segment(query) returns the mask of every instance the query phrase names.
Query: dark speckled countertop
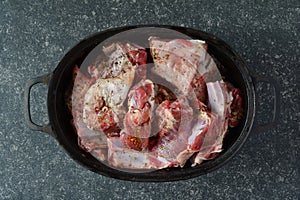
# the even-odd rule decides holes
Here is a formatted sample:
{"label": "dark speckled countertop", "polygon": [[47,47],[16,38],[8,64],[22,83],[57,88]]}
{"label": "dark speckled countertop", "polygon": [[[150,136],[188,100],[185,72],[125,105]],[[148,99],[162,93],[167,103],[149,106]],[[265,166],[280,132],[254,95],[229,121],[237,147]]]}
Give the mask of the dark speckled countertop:
{"label": "dark speckled countertop", "polygon": [[[34,1],[0,0],[0,106],[0,199],[300,199],[300,178],[299,174],[300,158],[300,123],[299,83],[300,55],[300,4],[299,0],[283,1],[236,1],[200,1],[196,0],[190,1],[177,0],[171,1],[136,1],[107,0],[96,3],[90,0],[76,1]],[[96,174],[79,165],[69,157],[53,138],[41,132],[32,131],[24,124],[23,109],[24,85],[28,79],[53,71],[67,51],[82,39],[99,31],[114,27],[138,24],[168,24],[196,28],[213,34],[226,41],[244,58],[250,70],[261,75],[271,77],[277,81],[280,86],[280,100],[279,121],[277,126],[261,132],[252,131],[247,141],[239,153],[224,166],[218,170],[203,176],[188,180],[168,183],[142,183],[121,181]],[[33,88],[32,95],[34,120],[39,123],[48,122],[46,103],[47,88],[41,85]],[[257,88],[263,96],[258,104],[257,118],[262,121],[270,117],[270,103],[267,95],[270,91],[270,87],[262,85]]]}

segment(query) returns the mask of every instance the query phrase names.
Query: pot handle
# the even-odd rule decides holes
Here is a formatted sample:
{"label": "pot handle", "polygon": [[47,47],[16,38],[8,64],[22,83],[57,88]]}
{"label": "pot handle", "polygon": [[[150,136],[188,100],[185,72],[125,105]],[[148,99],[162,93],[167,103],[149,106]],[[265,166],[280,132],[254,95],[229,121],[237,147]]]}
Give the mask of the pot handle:
{"label": "pot handle", "polygon": [[[253,129],[256,131],[264,132],[273,128],[276,127],[279,122],[279,118],[280,102],[280,87],[276,80],[270,77],[265,77],[252,72],[250,74],[252,78],[254,84],[255,90],[259,82],[269,83],[272,88],[274,97],[274,105],[272,111],[272,118],[270,122],[262,124],[257,123],[257,119],[254,119]],[[258,106],[256,105],[255,105],[256,107]]]}
{"label": "pot handle", "polygon": [[34,78],[31,79],[26,83],[24,97],[24,113],[25,121],[28,127],[32,130],[37,131],[41,131],[46,133],[55,138],[55,134],[53,132],[50,123],[46,125],[42,126],[37,124],[32,121],[30,109],[30,95],[31,89],[35,84],[42,83],[46,85],[48,85],[50,80],[51,80],[52,75],[52,71],[51,73],[47,74]]}

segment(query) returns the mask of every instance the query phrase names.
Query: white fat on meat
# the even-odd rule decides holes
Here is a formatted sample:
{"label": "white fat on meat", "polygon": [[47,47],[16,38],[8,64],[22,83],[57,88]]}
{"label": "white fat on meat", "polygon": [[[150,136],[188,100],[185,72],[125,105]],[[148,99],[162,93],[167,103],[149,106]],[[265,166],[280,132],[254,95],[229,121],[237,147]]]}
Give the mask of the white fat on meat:
{"label": "white fat on meat", "polygon": [[150,38],[150,48],[151,52],[155,65],[152,69],[152,72],[163,78],[164,78],[175,86],[185,95],[189,92],[190,84],[197,71],[197,64],[200,56],[205,56],[206,52],[204,48],[202,48],[203,42],[199,40],[192,41],[178,39],[174,40],[168,41],[161,40],[157,38]]}
{"label": "white fat on meat", "polygon": [[198,115],[194,121],[194,124],[189,137],[187,143],[186,149],[179,154],[177,158],[181,162],[183,162],[187,160],[195,153],[200,151],[202,145],[207,132],[211,125],[211,115],[210,115],[205,111],[200,110]]}
{"label": "white fat on meat", "polygon": [[84,99],[84,97],[86,93],[90,87],[95,81],[96,80],[88,78],[85,74],[82,73],[78,67],[79,66],[75,66],[74,71],[73,69],[74,82],[72,90],[71,101],[71,105],[72,113],[75,123],[82,120],[82,114]]}
{"label": "white fat on meat", "polygon": [[131,62],[130,62],[126,53],[131,50],[135,50],[141,47],[128,44],[117,43],[113,43],[103,49],[104,54],[97,57],[94,64],[88,67],[88,71],[92,78],[89,78],[82,74],[77,66],[75,67],[74,72],[77,75],[74,81],[74,85],[72,95],[72,109],[74,120],[74,125],[77,131],[80,146],[99,160],[105,160],[107,157],[107,147],[106,136],[99,127],[97,120],[97,116],[95,112],[95,104],[100,98],[106,101],[105,103],[113,110],[113,121],[118,122],[124,117],[125,112],[122,105],[134,78],[134,67]]}
{"label": "white fat on meat", "polygon": [[86,151],[93,155],[96,158],[101,161],[105,161],[107,158],[107,138],[105,134],[101,132],[91,130],[87,128],[86,124],[79,120],[78,121],[74,121],[74,125],[77,131],[79,145]]}
{"label": "white fat on meat", "polygon": [[95,81],[94,79],[90,79],[81,72],[76,65],[73,72],[75,77],[74,84],[71,97],[72,103],[72,110],[73,118],[72,123],[77,132],[79,145],[86,151],[93,155],[96,158],[101,161],[107,160],[107,147],[106,136],[102,132],[98,132],[88,129],[86,125],[82,120],[82,113],[84,101],[84,97],[86,93],[89,88]]}
{"label": "white fat on meat", "polygon": [[87,127],[93,130],[98,128],[97,115],[95,112],[95,106],[99,101],[104,100],[106,106],[112,110],[114,114],[114,119],[117,124],[119,121],[119,117],[124,117],[125,112],[123,106],[123,104],[131,85],[134,78],[134,70],[131,70],[114,78],[100,79],[94,84],[91,86],[85,95],[84,101],[83,116],[83,120],[87,125]]}
{"label": "white fat on meat", "polygon": [[196,98],[195,96],[191,97],[191,83],[196,74],[199,73],[202,77],[203,75],[206,82],[214,80],[221,80],[221,76],[216,65],[214,61],[211,57],[206,51],[207,45],[204,41],[200,40],[187,40],[183,39],[163,40],[158,38],[152,37],[149,39],[150,43],[150,49],[155,65],[151,70],[155,74],[165,79],[169,82],[176,86],[183,95],[189,95],[189,98]]}
{"label": "white fat on meat", "polygon": [[[157,159],[160,163],[160,168],[179,166],[183,167],[185,163],[190,157],[185,157],[183,160],[182,154],[186,149],[189,136],[190,137],[193,114],[193,109],[188,105],[188,101],[185,96],[180,96],[177,101],[179,101],[180,105],[180,120],[175,122],[173,117],[169,117],[169,120],[171,120],[174,122],[166,122],[166,117],[162,122],[168,125],[172,124],[176,127],[166,127],[171,130],[165,135],[161,136],[158,143],[156,148],[152,153]],[[162,109],[158,106],[157,110],[161,110],[158,116],[165,117],[160,114],[165,112],[166,114],[170,113],[165,110],[167,109]]]}
{"label": "white fat on meat", "polygon": [[116,77],[125,72],[133,70],[134,67],[130,61],[127,55],[127,53],[133,50],[143,49],[142,47],[136,46],[137,45],[127,43],[125,44],[118,42],[116,42],[104,47],[103,48],[104,55],[101,55],[97,57],[95,63],[88,67],[88,71],[92,77],[96,79],[103,78],[111,78]]}
{"label": "white fat on meat", "polygon": [[169,161],[162,157],[157,156],[157,155],[152,152],[146,150],[142,151],[138,151],[133,149],[127,148],[129,147],[124,144],[124,140],[123,137],[126,136],[122,132],[120,137],[113,137],[107,138],[108,150],[108,154],[107,158],[109,165],[119,169],[125,170],[128,169],[133,170],[131,169],[141,170],[158,169],[162,169],[167,167],[170,166],[170,161]]}
{"label": "white fat on meat", "polygon": [[193,165],[199,164],[203,162],[203,160],[207,160],[215,157],[216,153],[218,153],[222,151],[223,140],[225,135],[227,131],[228,124],[228,120],[226,118],[227,114],[230,110],[230,97],[228,93],[224,81],[217,81],[215,82],[211,82],[207,83],[208,97],[209,103],[209,107],[211,111],[211,124],[206,134],[201,147],[198,153],[192,158]]}
{"label": "white fat on meat", "polygon": [[108,147],[108,162],[111,166],[119,168],[130,169],[147,169],[152,168],[152,166],[149,158],[149,154],[146,152],[142,152],[134,150],[129,148],[124,144],[122,138],[122,134],[121,137],[112,137],[107,139]]}

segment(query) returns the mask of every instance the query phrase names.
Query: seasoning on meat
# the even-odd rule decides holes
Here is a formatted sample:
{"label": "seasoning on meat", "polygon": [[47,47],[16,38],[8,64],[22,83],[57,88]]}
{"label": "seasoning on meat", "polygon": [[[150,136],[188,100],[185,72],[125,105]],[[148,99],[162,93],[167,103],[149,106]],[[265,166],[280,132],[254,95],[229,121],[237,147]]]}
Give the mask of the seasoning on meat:
{"label": "seasoning on meat", "polygon": [[159,137],[157,145],[152,151],[152,154],[160,160],[163,164],[162,168],[168,167],[183,166],[189,158],[181,159],[177,156],[187,148],[187,144],[189,136],[191,132],[192,124],[193,112],[192,108],[188,104],[188,99],[184,96],[180,96],[177,100],[171,103],[167,100],[160,104],[156,110],[156,114],[158,122],[158,126],[160,127]]}
{"label": "seasoning on meat", "polygon": [[168,41],[157,38],[152,37],[150,40],[150,49],[155,65],[152,69],[152,72],[165,79],[169,82],[176,86],[183,95],[187,95],[190,89],[190,85],[197,71],[197,67],[201,60],[205,60],[206,51],[204,47],[205,45],[204,41],[197,40],[187,41],[189,40],[177,39]]}
{"label": "seasoning on meat", "polygon": [[102,131],[105,133],[120,131],[122,123],[119,118],[125,116],[125,111],[123,107],[124,102],[133,80],[134,76],[134,72],[133,70],[114,78],[99,79],[96,83],[92,85],[85,95],[84,101],[83,116],[83,120],[87,125],[88,128],[93,130]]}
{"label": "seasoning on meat", "polygon": [[207,160],[212,158],[218,153],[222,151],[222,146],[224,137],[227,131],[228,123],[228,118],[227,116],[230,111],[230,98],[227,91],[225,83],[222,81],[213,82],[207,83],[208,97],[209,105],[211,113],[212,113],[211,118],[212,121],[210,126],[206,133],[201,146],[198,153],[193,159],[193,165],[200,164],[203,160]]}
{"label": "seasoning on meat", "polygon": [[[103,48],[104,54],[99,55],[96,60],[95,63],[87,68],[89,75],[86,75],[80,71],[79,67],[75,66],[73,74],[73,84],[66,95],[66,103],[70,110],[73,116],[72,124],[77,133],[79,145],[85,150],[101,161],[107,160],[107,135],[115,135],[120,133],[119,118],[124,118],[125,112],[121,105],[125,98],[137,71],[140,64],[132,63],[128,57],[127,53],[137,51],[142,52],[146,52],[145,50],[135,45],[119,43],[114,43],[109,46]],[[142,60],[148,57],[144,54],[140,53],[136,58]],[[141,74],[142,69],[139,69],[139,73]],[[93,119],[87,121],[86,118]],[[85,98],[88,101],[85,103]]]}
{"label": "seasoning on meat", "polygon": [[126,113],[124,121],[125,133],[127,136],[124,137],[129,148],[132,148],[136,150],[142,150],[148,147],[148,139],[151,133],[151,124],[152,116],[154,105],[154,86],[151,80],[146,80],[138,83],[132,88],[128,95],[128,112]]}
{"label": "seasoning on meat", "polygon": [[[173,39],[162,39],[155,37],[149,37],[150,55],[146,53],[146,49],[138,45],[130,43],[115,42],[103,47],[103,51],[87,69],[88,74],[82,73],[78,67],[74,67],[74,82],[72,92],[66,93],[66,102],[73,116],[72,122],[77,133],[80,146],[100,161],[104,161],[111,167],[127,170],[149,170],[183,166],[189,161],[193,166],[200,164],[205,160],[215,158],[222,150],[223,142],[229,127],[237,127],[243,118],[243,101],[241,91],[228,82],[224,82],[215,61],[207,52],[208,46],[205,41],[199,40]],[[151,55],[155,66],[147,66],[147,61],[151,60]]]}

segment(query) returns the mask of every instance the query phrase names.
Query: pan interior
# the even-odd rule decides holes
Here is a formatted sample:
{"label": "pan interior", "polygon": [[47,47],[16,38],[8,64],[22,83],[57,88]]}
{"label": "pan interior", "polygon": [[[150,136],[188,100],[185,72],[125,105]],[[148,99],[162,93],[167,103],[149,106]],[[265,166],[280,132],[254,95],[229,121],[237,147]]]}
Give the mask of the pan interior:
{"label": "pan interior", "polygon": [[[50,122],[54,124],[53,129],[57,134],[57,138],[60,143],[73,158],[81,164],[93,171],[116,178],[131,180],[151,180],[158,181],[183,179],[205,173],[223,162],[224,158],[221,160],[237,141],[240,138],[247,121],[245,116],[239,126],[234,128],[230,128],[223,142],[223,150],[216,159],[206,161],[201,165],[194,167],[187,165],[182,169],[178,168],[165,169],[151,172],[140,173],[124,171],[119,171],[111,168],[103,163],[100,162],[81,148],[78,144],[78,138],[76,133],[70,122],[73,118],[67,108],[64,96],[72,82],[72,73],[75,66],[82,66],[87,66],[90,59],[86,58],[90,56],[94,56],[95,50],[104,42],[112,41],[119,37],[111,37],[130,30],[136,27],[124,27],[126,28],[115,29],[97,34],[83,41],[74,47],[63,59],[55,71],[49,90],[51,93],[48,97],[48,105],[50,118]],[[247,84],[244,78],[246,77],[242,73],[239,67],[241,64],[237,62],[235,54],[231,54],[231,50],[220,40],[206,33],[189,29],[174,27],[163,27],[164,29],[175,30],[179,34],[172,37],[176,38],[182,33],[181,37],[204,40],[208,43],[208,53],[213,57],[217,64],[217,66],[222,77],[226,77],[225,80],[230,82],[236,87],[240,89],[242,93],[244,111],[248,113],[249,101]],[[153,35],[154,29],[149,28],[148,32],[144,32],[139,44],[143,46],[147,38]],[[168,33],[165,37],[170,36]],[[160,36],[166,32],[162,32]]]}

